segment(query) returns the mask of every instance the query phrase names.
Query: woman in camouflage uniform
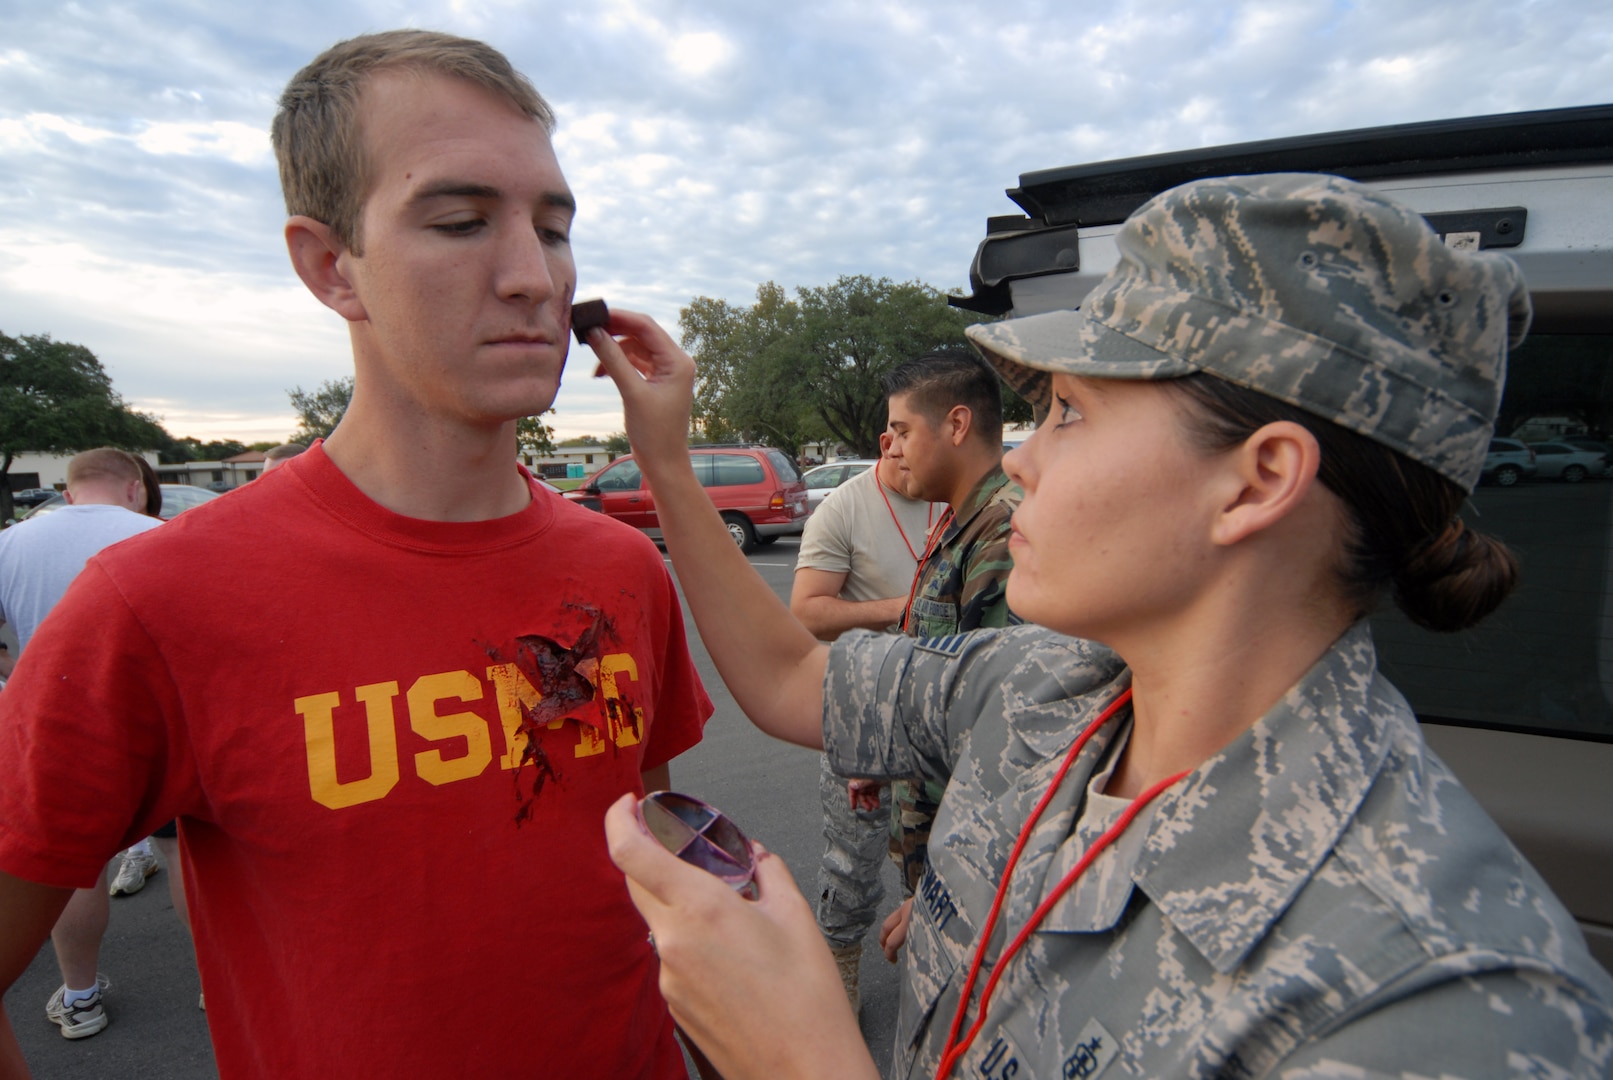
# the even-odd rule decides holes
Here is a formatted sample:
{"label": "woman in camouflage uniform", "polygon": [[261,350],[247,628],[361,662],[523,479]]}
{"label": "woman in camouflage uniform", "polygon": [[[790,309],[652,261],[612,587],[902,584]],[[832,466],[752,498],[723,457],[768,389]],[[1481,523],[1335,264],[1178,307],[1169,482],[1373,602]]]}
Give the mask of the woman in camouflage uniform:
{"label": "woman in camouflage uniform", "polygon": [[[660,460],[653,481],[670,551],[705,641],[747,715],[769,732],[825,750],[845,775],[950,778],[910,930],[893,1076],[936,1076],[1604,1076],[1613,1060],[1613,982],[1590,958],[1572,917],[1423,742],[1407,702],[1379,675],[1366,615],[1385,591],[1415,620],[1438,631],[1471,626],[1505,598],[1517,571],[1508,551],[1465,527],[1457,512],[1478,476],[1504,384],[1506,351],[1528,324],[1528,298],[1514,264],[1496,255],[1448,250],[1414,213],[1357,185],[1325,176],[1266,176],[1195,182],[1152,199],[1116,235],[1121,261],[1082,308],[971,328],[971,339],[1021,392],[1050,409],[1045,423],[1004,465],[1026,492],[1014,526],[1009,604],[1035,626],[925,641],[858,633],[822,650],[780,616],[766,587],[748,588],[679,456],[692,367],[651,322],[629,315],[591,342],[620,387],[640,458]],[[606,819],[614,853],[663,954],[662,986],[677,1018],[727,1076],[875,1075],[807,906],[775,858],[759,862],[760,901],[746,903],[662,851],[637,828],[625,799]]]}

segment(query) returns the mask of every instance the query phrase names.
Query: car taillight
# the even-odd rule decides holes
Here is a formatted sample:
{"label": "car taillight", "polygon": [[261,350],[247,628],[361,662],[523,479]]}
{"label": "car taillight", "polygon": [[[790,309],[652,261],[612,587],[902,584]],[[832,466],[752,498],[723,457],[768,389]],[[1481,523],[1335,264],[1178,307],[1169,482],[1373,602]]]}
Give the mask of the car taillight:
{"label": "car taillight", "polygon": [[770,500],[769,507],[775,510],[781,510],[785,508],[786,503],[783,491],[776,491],[772,496]]}

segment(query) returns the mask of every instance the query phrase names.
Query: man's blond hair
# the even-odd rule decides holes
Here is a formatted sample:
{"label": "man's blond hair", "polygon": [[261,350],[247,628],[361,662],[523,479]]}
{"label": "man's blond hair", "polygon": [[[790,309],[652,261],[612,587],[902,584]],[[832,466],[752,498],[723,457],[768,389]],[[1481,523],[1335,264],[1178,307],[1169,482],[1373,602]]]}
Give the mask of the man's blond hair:
{"label": "man's blond hair", "polygon": [[294,76],[281,96],[271,132],[288,214],[308,216],[330,227],[338,240],[355,255],[362,255],[359,221],[370,181],[358,116],[361,94],[370,77],[381,70],[458,76],[503,98],[552,133],[555,119],[549,105],[497,49],[478,41],[433,31],[397,30],[355,37],[332,46]]}
{"label": "man's blond hair", "polygon": [[285,443],[274,447],[264,453],[266,461],[279,461],[288,460],[305,452],[307,448],[305,445],[297,443]]}
{"label": "man's blond hair", "polygon": [[142,472],[131,455],[123,450],[104,447],[81,452],[70,459],[67,468],[67,486],[71,488],[82,483],[106,480],[121,483],[143,481]]}

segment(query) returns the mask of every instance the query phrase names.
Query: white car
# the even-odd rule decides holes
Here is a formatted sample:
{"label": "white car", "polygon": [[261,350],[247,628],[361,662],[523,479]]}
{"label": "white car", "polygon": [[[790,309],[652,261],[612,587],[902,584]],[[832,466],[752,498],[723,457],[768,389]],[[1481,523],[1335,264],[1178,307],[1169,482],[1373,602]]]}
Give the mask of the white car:
{"label": "white car", "polygon": [[1566,482],[1577,483],[1589,477],[1599,477],[1604,475],[1607,467],[1607,455],[1602,452],[1562,442],[1551,441],[1528,444],[1534,455],[1537,468],[1536,477],[1542,480],[1560,479]]}
{"label": "white car", "polygon": [[814,509],[837,487],[877,464],[877,460],[859,459],[848,461],[837,461],[809,469],[803,475],[807,490],[809,508]]}

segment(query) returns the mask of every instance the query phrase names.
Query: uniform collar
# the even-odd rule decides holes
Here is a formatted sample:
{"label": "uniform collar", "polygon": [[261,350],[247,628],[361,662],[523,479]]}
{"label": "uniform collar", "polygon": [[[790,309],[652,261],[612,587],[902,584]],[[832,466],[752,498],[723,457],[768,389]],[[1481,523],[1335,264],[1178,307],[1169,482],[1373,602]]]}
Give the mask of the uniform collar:
{"label": "uniform collar", "polygon": [[1377,675],[1375,650],[1364,620],[1350,628],[1284,697],[1248,731],[1160,798],[1152,814],[1148,835],[1131,877],[1187,939],[1223,974],[1237,968],[1312,876],[1352,820],[1385,761],[1392,718],[1406,708],[1400,693]]}
{"label": "uniform collar", "polygon": [[999,462],[978,481],[963,502],[961,511],[955,513],[947,531],[947,538],[951,539],[964,529],[973,518],[992,501],[998,492],[1010,482]]}

